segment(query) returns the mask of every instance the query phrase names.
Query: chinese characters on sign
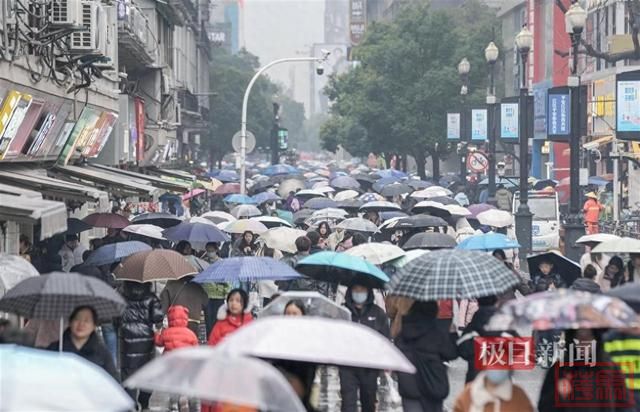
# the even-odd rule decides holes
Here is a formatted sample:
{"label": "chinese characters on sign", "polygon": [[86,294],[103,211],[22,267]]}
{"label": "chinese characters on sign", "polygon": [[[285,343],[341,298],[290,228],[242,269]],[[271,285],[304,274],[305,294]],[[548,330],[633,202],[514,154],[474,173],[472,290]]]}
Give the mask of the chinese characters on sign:
{"label": "chinese characters on sign", "polygon": [[500,134],[501,139],[519,139],[519,107],[517,103],[501,103]]}
{"label": "chinese characters on sign", "polygon": [[570,94],[548,94],[548,109],[547,132],[550,135],[561,136],[565,136],[569,135],[571,131],[570,116]]}
{"label": "chinese characters on sign", "polygon": [[514,370],[530,370],[535,368],[535,355],[533,337],[476,337],[474,340],[474,350],[475,356],[474,363],[477,370],[499,369]]}
{"label": "chinese characters on sign", "polygon": [[459,140],[461,137],[461,132],[460,113],[447,113],[447,140]]}
{"label": "chinese characters on sign", "polygon": [[479,141],[482,140],[482,141],[487,140],[488,136],[487,117],[487,109],[471,109],[471,128],[471,140]]}
{"label": "chinese characters on sign", "polygon": [[640,132],[640,80],[628,80],[624,81],[620,80],[617,83],[617,107],[616,109],[617,131],[622,132]]}
{"label": "chinese characters on sign", "polygon": [[597,408],[613,409],[618,408],[624,409],[633,406],[635,402],[632,392],[627,389],[629,382],[625,382],[625,377],[619,370],[617,365],[611,362],[599,362],[590,367],[583,364],[576,364],[574,369],[568,370],[558,365],[554,368],[556,386],[554,396],[554,408],[570,408],[574,410]]}
{"label": "chinese characters on sign", "polygon": [[358,45],[361,41],[364,35],[366,24],[366,0],[350,0],[350,13],[349,28],[351,45],[353,46]]}

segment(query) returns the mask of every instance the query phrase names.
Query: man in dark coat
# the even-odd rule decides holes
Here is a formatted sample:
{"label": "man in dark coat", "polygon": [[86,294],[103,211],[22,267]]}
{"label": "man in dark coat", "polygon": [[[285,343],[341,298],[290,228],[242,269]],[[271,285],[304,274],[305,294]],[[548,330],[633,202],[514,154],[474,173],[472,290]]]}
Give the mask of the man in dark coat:
{"label": "man in dark coat", "polygon": [[589,263],[585,268],[583,272],[583,276],[575,280],[569,289],[580,291],[584,291],[592,293],[600,293],[601,291],[600,285],[594,280],[597,275],[597,272],[594,266]]}
{"label": "man in dark coat", "polygon": [[[317,281],[307,277],[304,277],[287,281],[276,281],[280,291],[316,291],[328,297],[331,287],[325,282]],[[310,239],[306,236],[300,236],[295,242],[297,253],[294,255],[284,259],[281,261],[293,267],[294,269],[298,262],[310,255],[312,243]]]}
{"label": "man in dark coat", "polygon": [[[341,367],[339,372],[341,385],[342,412],[357,412],[358,391],[360,393],[361,412],[374,412],[376,408],[377,381],[380,371],[371,369],[347,367]],[[351,313],[352,321],[368,327],[389,338],[390,337],[389,320],[385,312],[374,303],[373,291],[368,287],[354,283],[346,292],[345,305]]]}

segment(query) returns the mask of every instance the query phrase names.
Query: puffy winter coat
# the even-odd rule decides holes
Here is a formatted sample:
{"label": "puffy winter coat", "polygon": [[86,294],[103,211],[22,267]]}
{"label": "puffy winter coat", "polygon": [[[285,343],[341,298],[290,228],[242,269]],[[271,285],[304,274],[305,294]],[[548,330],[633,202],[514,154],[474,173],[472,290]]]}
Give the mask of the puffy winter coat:
{"label": "puffy winter coat", "polygon": [[345,305],[351,313],[352,321],[371,328],[388,338],[390,337],[390,329],[388,316],[381,308],[374,303],[374,295],[372,290],[370,288],[366,301],[361,309],[356,307],[351,295],[351,288],[348,288],[345,297]]}
{"label": "puffy winter coat", "polygon": [[185,347],[198,345],[198,339],[194,332],[188,328],[189,317],[187,308],[180,305],[175,305],[170,307],[167,314],[169,327],[161,331],[155,338],[155,344],[160,347],[164,347],[166,352]]}
{"label": "puffy winter coat", "polygon": [[212,331],[208,339],[208,344],[212,346],[216,345],[226,336],[234,332],[239,328],[251,322],[254,319],[250,313],[243,313],[242,316],[237,316],[228,314],[225,318],[216,322]]}
{"label": "puffy winter coat", "polygon": [[121,366],[124,377],[136,370],[152,359],[155,351],[153,326],[162,322],[164,316],[159,299],[152,293],[150,283],[141,284],[134,282],[124,282],[121,292],[127,303],[126,308],[118,323],[120,344]]}

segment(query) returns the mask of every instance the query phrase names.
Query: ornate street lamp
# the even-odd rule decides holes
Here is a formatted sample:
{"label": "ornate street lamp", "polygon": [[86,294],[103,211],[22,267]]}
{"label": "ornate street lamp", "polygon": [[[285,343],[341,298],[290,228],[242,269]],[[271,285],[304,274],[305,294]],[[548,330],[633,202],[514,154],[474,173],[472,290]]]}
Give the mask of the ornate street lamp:
{"label": "ornate street lamp", "polygon": [[462,84],[460,92],[461,98],[461,107],[460,115],[461,131],[461,140],[458,147],[458,151],[461,158],[460,163],[460,177],[463,184],[466,180],[466,174],[467,170],[466,165],[466,142],[464,142],[465,136],[465,132],[466,118],[465,114],[466,110],[466,97],[468,93],[468,77],[471,67],[470,63],[465,56],[459,63],[457,68],[461,79]]}
{"label": "ornate street lamp", "polygon": [[496,98],[494,82],[495,68],[495,64],[499,56],[499,49],[492,40],[485,50],[485,58],[489,66],[489,77],[490,81],[486,101],[488,108],[489,140],[489,155],[490,159],[488,173],[489,184],[488,187],[488,196],[490,203],[495,200],[496,182],[496,144],[497,136],[495,131],[496,127]]}

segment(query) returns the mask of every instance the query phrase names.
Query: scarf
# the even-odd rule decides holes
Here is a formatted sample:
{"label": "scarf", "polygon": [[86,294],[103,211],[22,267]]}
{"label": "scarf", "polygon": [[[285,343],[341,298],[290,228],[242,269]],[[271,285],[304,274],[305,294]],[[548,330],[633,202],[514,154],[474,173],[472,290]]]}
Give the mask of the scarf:
{"label": "scarf", "polygon": [[470,385],[471,404],[468,412],[483,412],[486,405],[492,402],[493,406],[493,412],[500,412],[501,402],[511,400],[513,388],[511,380],[506,381],[494,388],[493,392],[488,391],[485,386],[485,373],[481,371]]}

